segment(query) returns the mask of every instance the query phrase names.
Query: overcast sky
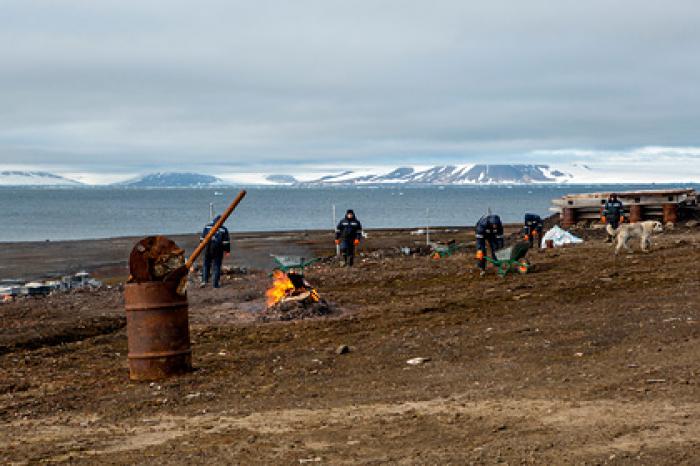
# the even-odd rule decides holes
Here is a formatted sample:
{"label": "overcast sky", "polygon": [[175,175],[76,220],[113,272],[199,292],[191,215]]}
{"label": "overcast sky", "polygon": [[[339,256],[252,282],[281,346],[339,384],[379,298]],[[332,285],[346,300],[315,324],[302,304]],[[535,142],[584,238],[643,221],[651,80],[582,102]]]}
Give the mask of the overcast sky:
{"label": "overcast sky", "polygon": [[136,173],[155,170],[246,171],[278,172],[321,167],[549,160],[554,155],[586,159],[639,151],[645,146],[684,147],[697,156],[700,115],[700,4],[697,0],[653,1],[580,0],[532,1],[397,0],[337,1],[125,1],[3,0],[0,17],[0,166],[33,167],[62,172]]}

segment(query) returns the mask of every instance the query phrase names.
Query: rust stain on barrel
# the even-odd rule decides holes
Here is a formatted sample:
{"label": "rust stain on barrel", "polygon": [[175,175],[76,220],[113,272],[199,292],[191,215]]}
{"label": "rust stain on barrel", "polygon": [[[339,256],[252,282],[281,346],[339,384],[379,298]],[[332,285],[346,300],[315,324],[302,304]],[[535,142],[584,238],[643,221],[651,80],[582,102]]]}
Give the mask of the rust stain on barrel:
{"label": "rust stain on barrel", "polygon": [[124,296],[127,321],[128,347],[128,356],[131,380],[156,380],[185,373],[192,369],[187,296],[180,296],[171,284],[162,282],[146,282],[144,283],[130,283],[125,286]]}

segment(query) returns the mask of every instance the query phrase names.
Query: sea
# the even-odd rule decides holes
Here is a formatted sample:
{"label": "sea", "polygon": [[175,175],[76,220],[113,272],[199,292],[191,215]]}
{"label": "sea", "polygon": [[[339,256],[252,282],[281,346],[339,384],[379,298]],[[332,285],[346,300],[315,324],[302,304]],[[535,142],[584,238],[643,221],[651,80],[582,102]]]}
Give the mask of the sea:
{"label": "sea", "polygon": [[222,212],[243,188],[248,194],[226,224],[232,232],[259,232],[333,229],[347,209],[353,209],[365,228],[419,228],[443,226],[472,226],[489,209],[508,223],[521,222],[526,212],[549,216],[552,199],[571,193],[688,187],[700,189],[700,185],[638,185],[513,185],[453,186],[354,186],[308,187],[253,186],[249,187],[152,189],[100,187],[81,188],[0,188],[0,242],[76,240],[160,234],[187,234],[199,231],[210,219],[211,212]]}

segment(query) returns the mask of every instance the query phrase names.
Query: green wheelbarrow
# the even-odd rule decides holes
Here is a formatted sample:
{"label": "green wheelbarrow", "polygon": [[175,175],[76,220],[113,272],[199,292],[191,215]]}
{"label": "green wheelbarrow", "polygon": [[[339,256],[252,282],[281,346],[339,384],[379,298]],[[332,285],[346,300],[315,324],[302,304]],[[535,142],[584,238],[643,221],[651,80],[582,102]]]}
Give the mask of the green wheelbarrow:
{"label": "green wheelbarrow", "polygon": [[433,253],[432,258],[437,259],[452,256],[457,250],[457,245],[455,241],[451,241],[446,244],[432,243],[431,246]]}
{"label": "green wheelbarrow", "polygon": [[529,249],[529,243],[523,242],[519,242],[514,245],[506,248],[503,248],[495,252],[496,259],[487,256],[484,258],[498,268],[498,276],[504,277],[509,273],[515,271],[521,274],[527,274],[532,266],[526,256]]}
{"label": "green wheelbarrow", "polygon": [[307,261],[304,257],[298,256],[278,255],[270,254],[277,266],[276,268],[286,273],[290,271],[296,271],[302,276],[305,268],[319,261],[321,259],[315,258]]}

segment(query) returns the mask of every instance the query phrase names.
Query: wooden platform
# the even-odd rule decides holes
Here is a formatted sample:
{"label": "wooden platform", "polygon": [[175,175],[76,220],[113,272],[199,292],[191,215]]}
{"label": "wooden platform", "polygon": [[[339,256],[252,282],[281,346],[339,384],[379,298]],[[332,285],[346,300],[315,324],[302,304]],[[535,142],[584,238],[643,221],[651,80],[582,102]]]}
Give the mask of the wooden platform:
{"label": "wooden platform", "polygon": [[[651,219],[663,221],[665,223],[676,223],[679,219],[679,210],[685,206],[697,206],[698,194],[694,189],[672,189],[668,190],[653,190],[616,192],[625,209],[625,214],[631,223]],[[581,221],[595,221],[600,219],[603,207],[612,192],[598,192],[600,193],[570,194],[553,200],[551,211],[560,213],[562,226],[567,228]]]}

